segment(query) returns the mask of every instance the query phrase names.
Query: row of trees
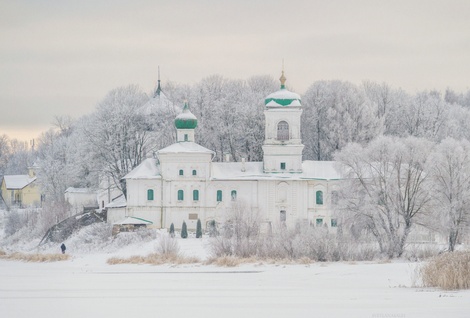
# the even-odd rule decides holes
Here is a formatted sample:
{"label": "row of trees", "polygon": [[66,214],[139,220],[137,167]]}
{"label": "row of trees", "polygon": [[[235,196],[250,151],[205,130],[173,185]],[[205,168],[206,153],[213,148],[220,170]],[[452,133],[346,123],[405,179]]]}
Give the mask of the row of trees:
{"label": "row of trees", "polygon": [[349,144],[336,154],[335,158],[340,162],[345,178],[341,184],[341,198],[337,215],[343,227],[353,227],[360,230],[366,230],[374,236],[380,247],[381,252],[392,258],[401,256],[413,225],[418,224],[444,234],[448,237],[448,250],[453,251],[462,231],[468,230],[470,215],[470,143],[466,140],[457,140],[448,138],[437,144],[423,138],[409,137],[403,138],[382,136],[365,145],[354,143]]}

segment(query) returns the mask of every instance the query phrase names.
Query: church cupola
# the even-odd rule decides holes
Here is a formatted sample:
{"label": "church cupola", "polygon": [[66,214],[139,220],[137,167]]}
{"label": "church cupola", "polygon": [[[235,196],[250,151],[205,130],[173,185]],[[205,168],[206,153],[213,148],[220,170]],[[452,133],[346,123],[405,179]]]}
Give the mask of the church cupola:
{"label": "church cupola", "polygon": [[290,91],[285,88],[286,77],[284,76],[284,72],[283,70],[280,79],[281,85],[281,89],[269,95],[265,99],[265,106],[269,108],[272,107],[301,107],[301,99],[299,95]]}
{"label": "church cupola", "polygon": [[194,130],[197,126],[197,119],[195,115],[191,113],[187,102],[186,101],[182,113],[175,118],[175,126],[177,130],[177,142],[183,142],[188,141],[193,142],[195,141],[194,136]]}
{"label": "church cupola", "polygon": [[280,78],[281,85],[281,89],[267,96],[265,100],[265,140],[263,146],[263,164],[265,173],[298,173],[302,172],[302,154],[304,146],[301,141],[300,130],[300,120],[302,112],[301,99],[299,95],[290,91],[285,88],[285,81],[284,70]]}

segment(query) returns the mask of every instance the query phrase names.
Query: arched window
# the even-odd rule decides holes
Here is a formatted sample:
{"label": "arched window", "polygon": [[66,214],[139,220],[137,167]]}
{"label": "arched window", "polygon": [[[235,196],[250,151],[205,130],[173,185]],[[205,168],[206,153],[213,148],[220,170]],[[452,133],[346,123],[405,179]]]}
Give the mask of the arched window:
{"label": "arched window", "polygon": [[321,191],[316,191],[316,204],[319,205],[323,205],[323,192]]}
{"label": "arched window", "polygon": [[235,201],[237,197],[237,192],[236,190],[232,190],[231,193],[231,197],[232,201]]}
{"label": "arched window", "polygon": [[184,172],[181,168],[179,171],[179,175],[182,176],[184,175]]}
{"label": "arched window", "polygon": [[278,123],[277,130],[277,140],[279,140],[284,141],[289,140],[289,126],[287,122],[286,121],[282,121]]}
{"label": "arched window", "polygon": [[221,202],[222,200],[222,190],[217,190],[217,202]]}
{"label": "arched window", "polygon": [[196,170],[192,170],[192,175],[195,176],[197,175],[197,171]]}
{"label": "arched window", "polygon": [[148,189],[147,192],[147,200],[152,201],[150,200],[154,200],[154,190],[152,189]]}
{"label": "arched window", "polygon": [[193,201],[198,201],[199,199],[199,191],[197,190],[193,190]]}
{"label": "arched window", "polygon": [[184,199],[184,191],[182,190],[178,190],[177,195],[178,201],[183,201]]}

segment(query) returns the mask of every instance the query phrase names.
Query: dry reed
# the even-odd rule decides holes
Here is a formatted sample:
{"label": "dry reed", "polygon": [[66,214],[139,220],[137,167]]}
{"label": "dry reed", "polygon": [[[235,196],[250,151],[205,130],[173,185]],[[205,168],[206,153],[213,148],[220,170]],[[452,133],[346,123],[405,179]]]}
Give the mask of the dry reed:
{"label": "dry reed", "polygon": [[70,256],[67,254],[41,254],[37,253],[33,254],[28,254],[16,252],[8,255],[6,253],[4,254],[0,254],[3,259],[19,261],[32,262],[52,262],[69,260]]}
{"label": "dry reed", "polygon": [[111,265],[124,264],[147,264],[154,265],[173,264],[175,265],[201,263],[199,259],[195,257],[187,257],[179,255],[173,254],[158,254],[154,253],[146,256],[133,256],[126,258],[114,257],[107,260],[107,263]]}
{"label": "dry reed", "polygon": [[466,289],[470,289],[470,251],[458,251],[454,252],[442,254],[432,259],[420,269],[420,275],[424,286],[431,287],[438,287],[447,290]]}

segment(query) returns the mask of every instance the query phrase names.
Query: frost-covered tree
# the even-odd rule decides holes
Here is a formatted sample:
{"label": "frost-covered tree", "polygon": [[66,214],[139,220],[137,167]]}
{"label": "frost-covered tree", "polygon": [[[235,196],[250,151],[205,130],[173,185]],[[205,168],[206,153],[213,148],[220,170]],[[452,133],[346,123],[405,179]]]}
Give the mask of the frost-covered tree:
{"label": "frost-covered tree", "polygon": [[386,120],[387,134],[403,137],[410,136],[425,138],[434,141],[438,141],[442,139],[445,131],[447,122],[449,105],[441,98],[439,93],[435,92],[422,92],[414,96],[402,95],[388,114]]}
{"label": "frost-covered tree", "polygon": [[46,200],[53,202],[64,202],[64,192],[71,183],[67,182],[71,179],[71,173],[70,168],[73,164],[70,160],[71,147],[74,147],[68,141],[68,137],[57,131],[50,129],[50,130],[42,134],[39,139],[38,154],[38,162],[39,170],[37,171],[38,179],[42,191],[46,196]]}
{"label": "frost-covered tree", "polygon": [[433,143],[423,139],[413,138],[379,137],[367,145],[350,144],[334,156],[341,164],[346,178],[341,184],[342,191],[341,210],[344,216],[357,228],[370,231],[376,239],[382,252],[391,258],[401,256],[409,233],[416,218],[425,213],[431,202],[431,194],[426,185],[427,174],[425,169]]}
{"label": "frost-covered tree", "polygon": [[10,155],[10,150],[9,139],[7,135],[1,135],[0,138],[0,179],[2,175],[3,176],[7,167]]}
{"label": "frost-covered tree", "polygon": [[305,146],[304,153],[304,158],[308,159],[323,160],[332,160],[334,152],[340,150],[347,144],[351,142],[355,142],[363,144],[368,142],[378,135],[382,134],[382,120],[376,116],[377,110],[376,105],[366,98],[364,92],[354,85],[350,83],[338,81],[320,81],[313,84],[307,91],[302,100],[304,108],[302,116],[302,139]]}
{"label": "frost-covered tree", "polygon": [[147,117],[137,110],[148,101],[147,95],[139,90],[137,86],[128,86],[115,89],[109,92],[105,98],[100,102],[95,113],[90,116],[86,124],[82,128],[82,142],[85,144],[84,151],[89,152],[92,156],[93,169],[100,169],[102,173],[102,177],[109,177],[116,187],[126,194],[125,183],[121,178],[139,164],[144,159],[145,147],[149,139],[151,127]]}
{"label": "frost-covered tree", "polygon": [[33,164],[35,154],[33,150],[29,148],[27,143],[20,141],[16,139],[9,139],[9,145],[10,153],[4,173],[9,175],[24,174],[28,173],[28,167]]}
{"label": "frost-covered tree", "polygon": [[453,252],[463,230],[467,227],[470,220],[470,142],[463,140],[459,141],[449,138],[442,141],[435,149],[432,154],[429,167],[434,199],[435,212],[435,219],[440,220],[440,224],[448,237],[448,250]]}

